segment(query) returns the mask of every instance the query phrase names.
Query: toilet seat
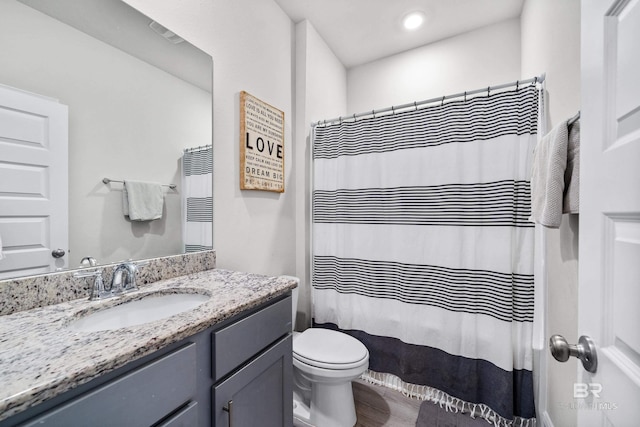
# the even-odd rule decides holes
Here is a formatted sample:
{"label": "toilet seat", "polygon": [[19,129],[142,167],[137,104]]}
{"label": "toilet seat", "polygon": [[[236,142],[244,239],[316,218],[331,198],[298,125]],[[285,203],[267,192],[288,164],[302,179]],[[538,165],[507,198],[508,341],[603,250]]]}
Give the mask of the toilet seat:
{"label": "toilet seat", "polygon": [[344,333],[327,329],[317,328],[312,328],[294,336],[293,349],[293,358],[299,362],[314,367],[335,370],[347,370],[356,368],[368,362],[369,353],[366,347],[358,340]]}

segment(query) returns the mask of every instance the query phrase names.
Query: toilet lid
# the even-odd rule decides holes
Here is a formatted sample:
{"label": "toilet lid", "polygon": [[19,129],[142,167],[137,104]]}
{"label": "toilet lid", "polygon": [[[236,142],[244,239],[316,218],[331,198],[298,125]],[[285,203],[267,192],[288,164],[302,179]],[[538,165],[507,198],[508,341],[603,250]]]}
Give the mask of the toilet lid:
{"label": "toilet lid", "polygon": [[317,328],[311,328],[296,336],[293,343],[293,356],[300,361],[317,366],[326,367],[333,364],[336,369],[346,369],[352,367],[352,365],[357,364],[368,358],[368,350],[360,341],[344,333],[327,329]]}

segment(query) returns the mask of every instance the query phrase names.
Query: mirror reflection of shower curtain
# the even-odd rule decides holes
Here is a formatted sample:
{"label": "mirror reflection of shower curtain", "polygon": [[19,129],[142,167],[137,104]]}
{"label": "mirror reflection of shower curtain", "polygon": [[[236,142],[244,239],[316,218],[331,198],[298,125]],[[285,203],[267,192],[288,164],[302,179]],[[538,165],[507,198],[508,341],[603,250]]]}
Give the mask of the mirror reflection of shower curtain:
{"label": "mirror reflection of shower curtain", "polygon": [[183,208],[183,237],[184,249],[186,253],[212,249],[213,213],[212,182],[213,156],[212,145],[184,150],[183,158],[183,173],[182,186]]}
{"label": "mirror reflection of shower curtain", "polygon": [[490,419],[498,426],[508,425],[515,420],[531,426],[535,415],[532,379],[532,332],[534,301],[533,260],[534,224],[528,221],[530,214],[530,167],[537,135],[539,89],[531,86],[380,116],[315,127],[313,147],[313,277],[314,325],[342,330],[361,340],[370,351],[370,369],[365,379],[401,390],[406,394]]}

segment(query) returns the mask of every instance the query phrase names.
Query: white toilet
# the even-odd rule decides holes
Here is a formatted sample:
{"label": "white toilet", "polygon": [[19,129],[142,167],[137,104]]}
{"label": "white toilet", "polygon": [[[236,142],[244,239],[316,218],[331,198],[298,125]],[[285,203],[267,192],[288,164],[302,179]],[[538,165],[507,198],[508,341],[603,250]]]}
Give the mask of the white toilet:
{"label": "white toilet", "polygon": [[[346,334],[336,331],[320,328],[310,328],[301,333],[294,332],[293,342],[294,410],[294,426],[334,427],[352,427],[357,423],[351,381],[359,377],[368,367],[369,354],[367,348],[358,340]],[[293,324],[295,325],[298,291],[298,287],[292,291],[293,307]],[[288,277],[295,280],[299,282],[298,278]]]}

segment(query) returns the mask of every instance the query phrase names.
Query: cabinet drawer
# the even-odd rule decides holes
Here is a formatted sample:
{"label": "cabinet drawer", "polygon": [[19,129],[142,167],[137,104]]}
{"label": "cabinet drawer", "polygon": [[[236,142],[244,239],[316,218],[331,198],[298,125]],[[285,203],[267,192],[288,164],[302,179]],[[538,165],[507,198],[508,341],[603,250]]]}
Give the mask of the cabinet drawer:
{"label": "cabinet drawer", "polygon": [[196,344],[192,343],[97,388],[28,422],[23,426],[58,426],[63,427],[84,425],[99,426],[136,426],[147,427],[157,422],[196,396]]}
{"label": "cabinet drawer", "polygon": [[198,425],[197,402],[191,402],[188,406],[158,425],[158,427],[193,427]]}
{"label": "cabinet drawer", "polygon": [[213,349],[213,359],[212,376],[216,381],[236,368],[284,335],[292,331],[292,306],[291,297],[288,297],[213,333],[212,345]]}

